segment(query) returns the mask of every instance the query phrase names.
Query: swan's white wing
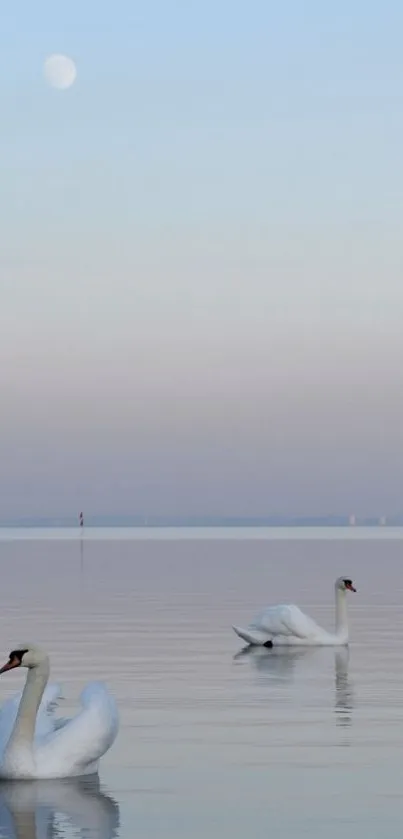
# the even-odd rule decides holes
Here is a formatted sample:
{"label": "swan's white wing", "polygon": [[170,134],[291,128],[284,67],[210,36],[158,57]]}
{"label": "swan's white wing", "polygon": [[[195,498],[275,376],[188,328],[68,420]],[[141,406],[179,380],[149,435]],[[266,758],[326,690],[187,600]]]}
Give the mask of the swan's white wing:
{"label": "swan's white wing", "polygon": [[301,611],[298,606],[290,604],[268,607],[257,616],[251,625],[251,627],[267,633],[271,636],[281,635],[286,636],[293,636],[302,639],[309,638],[317,635],[321,630],[314,620]]}
{"label": "swan's white wing", "polygon": [[[54,730],[56,721],[53,715],[59,699],[61,698],[61,687],[57,684],[48,684],[44,692],[38,711],[36,724],[35,737],[40,738],[45,737]],[[2,754],[10,738],[15,722],[22,695],[21,691],[3,703],[0,712],[0,754]]]}
{"label": "swan's white wing", "polygon": [[97,771],[98,762],[115,740],[118,729],[118,715],[115,701],[102,683],[94,682],[86,686],[80,697],[82,708],[77,715],[48,736],[43,742],[37,745],[35,755],[38,777],[46,778],[67,777]]}
{"label": "swan's white wing", "polygon": [[59,725],[64,723],[64,720],[60,720],[55,717],[55,712],[62,697],[62,692],[60,684],[48,684],[44,692],[37,716],[35,734],[35,738],[39,740],[46,737],[54,731]]}
{"label": "swan's white wing", "polygon": [[233,625],[233,629],[238,636],[249,645],[264,645],[271,642],[271,638],[270,634],[254,627],[250,626],[246,629],[235,625]]}

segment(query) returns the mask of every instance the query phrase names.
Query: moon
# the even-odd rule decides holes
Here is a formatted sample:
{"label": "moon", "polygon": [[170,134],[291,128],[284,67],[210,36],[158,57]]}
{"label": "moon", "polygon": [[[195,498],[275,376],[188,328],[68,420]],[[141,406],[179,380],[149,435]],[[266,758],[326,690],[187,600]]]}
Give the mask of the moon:
{"label": "moon", "polygon": [[59,90],[64,90],[70,88],[75,82],[77,75],[77,71],[76,66],[73,60],[67,56],[60,54],[53,54],[46,59],[44,65],[44,75],[46,80],[50,86]]}

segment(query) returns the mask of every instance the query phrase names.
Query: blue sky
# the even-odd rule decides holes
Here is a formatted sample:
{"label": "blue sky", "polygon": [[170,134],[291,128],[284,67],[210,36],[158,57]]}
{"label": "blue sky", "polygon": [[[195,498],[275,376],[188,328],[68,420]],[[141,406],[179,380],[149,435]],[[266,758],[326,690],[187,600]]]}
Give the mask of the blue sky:
{"label": "blue sky", "polygon": [[[90,512],[261,514],[267,513],[394,512],[401,509],[403,428],[401,382],[403,288],[401,234],[403,202],[402,109],[403,94],[402,7],[400,3],[249,2],[103,2],[70,0],[69,4],[22,0],[4,6],[0,36],[0,96],[2,105],[0,222],[2,232],[0,289],[1,497],[3,515],[69,513],[83,507]],[[79,75],[74,87],[62,93],[45,86],[42,67],[47,54],[63,52],[75,59]]]}

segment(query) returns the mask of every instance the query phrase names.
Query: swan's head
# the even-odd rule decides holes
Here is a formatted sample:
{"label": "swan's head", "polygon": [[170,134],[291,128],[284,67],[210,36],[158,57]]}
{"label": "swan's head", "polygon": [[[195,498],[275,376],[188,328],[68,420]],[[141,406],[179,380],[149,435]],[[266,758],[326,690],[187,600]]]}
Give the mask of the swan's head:
{"label": "swan's head", "polygon": [[0,668],[0,674],[18,667],[24,667],[31,669],[38,667],[48,661],[48,658],[45,652],[35,645],[26,643],[19,645],[10,652],[8,661],[4,666]]}
{"label": "swan's head", "polygon": [[341,591],[349,591],[356,592],[356,589],[353,584],[352,580],[348,578],[341,577],[336,580],[335,588]]}

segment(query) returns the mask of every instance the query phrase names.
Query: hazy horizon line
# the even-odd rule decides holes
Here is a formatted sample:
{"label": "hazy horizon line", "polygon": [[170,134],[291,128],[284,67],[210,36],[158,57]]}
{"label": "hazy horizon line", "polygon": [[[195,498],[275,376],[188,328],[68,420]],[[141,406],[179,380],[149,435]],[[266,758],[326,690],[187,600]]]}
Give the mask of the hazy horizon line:
{"label": "hazy horizon line", "polygon": [[[197,515],[192,516],[134,515],[106,515],[93,514],[84,517],[82,527],[221,527],[287,527],[316,526],[343,527],[366,526],[403,526],[403,514],[386,515],[382,516],[368,515],[337,514],[302,516],[227,516]],[[75,516],[54,516],[50,517],[32,516],[8,517],[0,520],[0,527],[53,527],[80,528],[80,522],[79,515]]]}

